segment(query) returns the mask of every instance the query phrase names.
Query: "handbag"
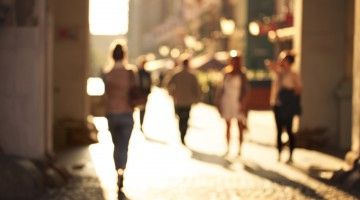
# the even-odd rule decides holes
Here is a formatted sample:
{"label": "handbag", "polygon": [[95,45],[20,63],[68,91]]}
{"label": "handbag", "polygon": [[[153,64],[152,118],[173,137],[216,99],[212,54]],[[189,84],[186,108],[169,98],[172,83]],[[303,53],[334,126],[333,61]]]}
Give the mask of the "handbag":
{"label": "handbag", "polygon": [[278,100],[280,103],[281,110],[282,116],[285,119],[287,119],[291,118],[295,115],[300,115],[302,114],[302,110],[300,102],[301,100],[301,96],[296,94],[294,90],[290,89],[281,88],[278,94]]}
{"label": "handbag", "polygon": [[[135,84],[129,89],[128,93],[128,97],[129,105],[133,108],[146,104],[147,98],[148,93],[136,84]],[[128,71],[130,75],[128,76],[130,77],[134,77],[134,75],[132,71],[130,70]],[[129,82],[135,79],[130,80],[132,79],[130,78]]]}
{"label": "handbag", "polygon": [[147,93],[137,86],[133,86],[129,91],[129,105],[134,108],[135,107],[142,106],[140,105],[145,105],[147,100]]}

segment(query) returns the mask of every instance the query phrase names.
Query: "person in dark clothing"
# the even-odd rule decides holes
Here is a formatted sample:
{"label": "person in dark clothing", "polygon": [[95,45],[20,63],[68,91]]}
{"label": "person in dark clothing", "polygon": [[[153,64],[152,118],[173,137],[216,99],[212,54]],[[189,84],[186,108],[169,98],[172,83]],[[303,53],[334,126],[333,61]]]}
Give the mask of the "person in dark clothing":
{"label": "person in dark clothing", "polygon": [[196,103],[200,101],[201,92],[199,84],[195,74],[191,70],[189,66],[189,60],[185,59],[182,64],[182,65],[170,78],[166,85],[170,95],[173,97],[175,106],[175,112],[179,118],[179,128],[181,136],[181,141],[183,145],[186,145],[185,140],[186,133],[188,128],[188,121],[190,116],[191,106]]}
{"label": "person in dark clothing", "polygon": [[227,149],[225,155],[229,153],[230,146],[231,130],[231,122],[233,118],[237,120],[239,136],[239,148],[238,155],[241,156],[241,151],[242,145],[244,138],[244,132],[247,126],[247,104],[249,96],[249,85],[248,80],[246,76],[246,67],[242,66],[242,56],[236,53],[236,55],[231,56],[229,65],[224,69],[226,69],[223,80],[221,86],[217,91],[216,100],[216,104],[220,113],[221,117],[225,119],[226,123],[226,133]]}
{"label": "person in dark clothing", "polygon": [[294,54],[288,51],[282,51],[279,56],[278,62],[274,62],[267,60],[265,61],[265,65],[273,72],[275,73],[275,78],[272,83],[272,87],[271,94],[270,103],[273,108],[277,130],[277,146],[279,154],[278,155],[278,160],[281,161],[281,153],[283,146],[281,138],[282,132],[285,127],[289,140],[289,145],[290,153],[289,157],[288,162],[292,162],[293,158],[292,158],[295,145],[295,138],[292,130],[293,120],[293,116],[301,114],[300,97],[302,86],[301,82],[300,77],[292,68],[295,58]]}
{"label": "person in dark clothing", "polygon": [[143,133],[144,133],[143,129],[143,125],[146,107],[147,98],[151,91],[152,82],[151,75],[148,71],[145,70],[145,65],[147,62],[147,60],[145,56],[140,56],[138,59],[138,85],[144,95],[146,99],[145,103],[142,105],[138,106],[138,107],[140,110],[140,128]]}

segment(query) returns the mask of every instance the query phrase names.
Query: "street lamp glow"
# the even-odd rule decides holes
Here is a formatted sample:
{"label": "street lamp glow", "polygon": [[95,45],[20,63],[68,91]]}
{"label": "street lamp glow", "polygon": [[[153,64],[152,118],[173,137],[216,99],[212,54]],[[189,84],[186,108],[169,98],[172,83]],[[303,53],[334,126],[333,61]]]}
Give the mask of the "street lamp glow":
{"label": "street lamp glow", "polygon": [[153,53],[149,53],[146,55],[146,59],[149,61],[155,60],[156,58],[155,54]]}
{"label": "street lamp glow", "polygon": [[89,0],[89,19],[90,33],[93,35],[115,35],[126,34],[128,31],[128,18],[129,4],[129,0]]}
{"label": "street lamp glow", "polygon": [[104,94],[105,92],[105,86],[103,80],[101,78],[93,77],[89,77],[87,81],[87,94],[90,96],[100,96]]}
{"label": "street lamp glow", "polygon": [[292,38],[295,34],[295,30],[294,27],[286,27],[288,28],[277,29],[276,32],[277,36],[282,39],[287,39],[288,37],[288,39]]}
{"label": "street lamp glow", "polygon": [[198,41],[197,41],[194,47],[195,52],[196,51],[200,51],[204,49],[204,44],[202,42]]}
{"label": "street lamp glow", "polygon": [[277,38],[277,32],[273,30],[272,30],[268,32],[268,37],[270,41],[275,41]]}
{"label": "street lamp glow", "polygon": [[250,22],[249,25],[249,30],[250,34],[254,35],[255,36],[259,35],[260,33],[260,28],[259,23],[258,23],[254,21],[252,22]]}
{"label": "street lamp glow", "polygon": [[228,35],[232,35],[234,33],[235,29],[235,24],[234,20],[231,19],[221,18],[220,23],[221,30],[223,34]]}
{"label": "street lamp glow", "polygon": [[230,54],[231,57],[235,57],[239,56],[239,54],[237,50],[232,50],[231,49]]}
{"label": "street lamp glow", "polygon": [[184,42],[187,48],[194,48],[197,42],[196,38],[193,36],[187,35],[186,37],[185,35]]}
{"label": "street lamp glow", "polygon": [[159,50],[159,54],[164,57],[168,56],[170,52],[170,48],[167,46],[164,45],[160,47]]}
{"label": "street lamp glow", "polygon": [[170,54],[172,58],[176,58],[180,56],[180,50],[176,48],[173,48],[170,53]]}

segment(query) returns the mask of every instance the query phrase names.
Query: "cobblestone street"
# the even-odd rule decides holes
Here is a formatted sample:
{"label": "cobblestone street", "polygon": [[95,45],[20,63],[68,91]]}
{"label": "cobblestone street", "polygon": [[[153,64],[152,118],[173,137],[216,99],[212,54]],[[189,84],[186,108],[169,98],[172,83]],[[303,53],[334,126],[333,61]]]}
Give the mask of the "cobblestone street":
{"label": "cobblestone street", "polygon": [[[277,162],[277,153],[274,146],[275,138],[275,129],[271,112],[263,111],[250,111],[248,129],[241,156],[237,156],[238,148],[236,131],[234,130],[232,147],[229,156],[223,156],[226,146],[224,128],[224,124],[214,108],[203,104],[197,105],[191,114],[191,123],[186,140],[189,148],[182,147],[179,141],[176,123],[170,101],[162,90],[155,88],[152,93],[148,105],[148,111],[145,117],[144,131],[147,138],[140,132],[137,122],[130,142],[128,164],[125,174],[124,191],[128,198],[134,200],[228,200],[247,199],[358,199],[360,194],[355,192],[351,194],[326,183],[332,172],[346,167],[344,162],[337,158],[314,151],[302,149],[296,149],[294,153],[294,162],[286,165],[287,151],[283,153],[281,162]],[[112,158],[112,146],[110,136],[107,130],[105,118],[96,118],[95,122],[100,131],[98,135],[99,143],[73,150],[63,154],[59,162],[78,177],[70,180],[68,185],[58,190],[50,190],[43,199],[116,199],[116,179]],[[82,167],[76,168],[77,164]]]}

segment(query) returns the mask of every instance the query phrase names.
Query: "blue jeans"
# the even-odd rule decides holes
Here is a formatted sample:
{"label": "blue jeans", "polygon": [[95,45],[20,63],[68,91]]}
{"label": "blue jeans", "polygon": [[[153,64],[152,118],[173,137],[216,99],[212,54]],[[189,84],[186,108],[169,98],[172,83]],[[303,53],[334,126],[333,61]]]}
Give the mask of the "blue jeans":
{"label": "blue jeans", "polygon": [[108,121],[109,130],[111,134],[113,143],[114,145],[114,152],[113,154],[116,170],[121,169],[125,169],[127,161],[128,147],[130,138],[134,123],[132,113],[121,113],[117,114],[111,113],[106,115],[106,117]]}

